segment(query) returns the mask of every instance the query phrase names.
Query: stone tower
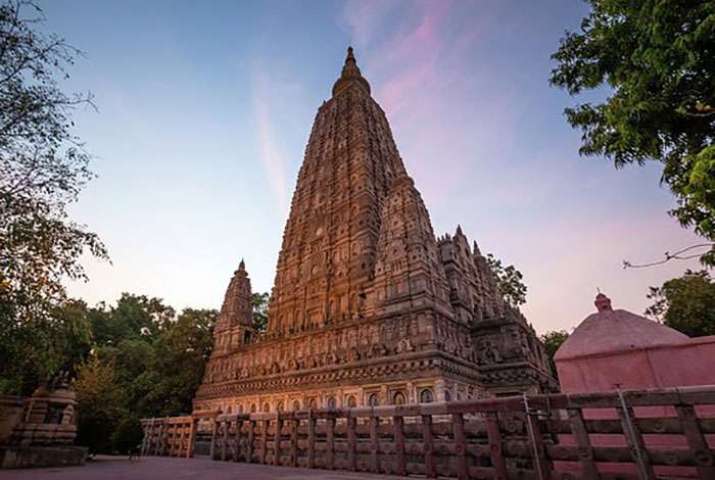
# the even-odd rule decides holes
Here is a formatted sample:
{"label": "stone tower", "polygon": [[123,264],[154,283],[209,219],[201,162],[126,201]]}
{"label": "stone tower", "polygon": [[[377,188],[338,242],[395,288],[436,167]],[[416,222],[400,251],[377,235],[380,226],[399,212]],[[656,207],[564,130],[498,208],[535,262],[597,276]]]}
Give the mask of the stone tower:
{"label": "stone tower", "polygon": [[246,271],[243,259],[234,273],[227,289],[222,307],[219,313],[214,331],[214,348],[212,352],[212,361],[228,354],[243,345],[250,344],[255,335],[253,324],[253,312],[251,300],[252,294],[250,280]]}
{"label": "stone tower", "polygon": [[[268,330],[253,343],[224,341],[220,357],[212,357],[195,401],[195,408],[241,411],[396,403],[469,398],[491,394],[482,377],[492,378],[491,369],[496,368],[504,381],[493,388],[496,395],[539,390],[554,384],[541,345],[521,314],[507,305],[496,291],[495,279],[477,248],[471,249],[460,227],[454,237],[435,238],[427,209],[397,150],[385,113],[370,95],[370,85],[361,73],[350,47],[340,76],[333,86],[331,98],[318,109],[298,178],[285,230],[268,312]],[[477,343],[488,345],[488,354],[480,350]]]}

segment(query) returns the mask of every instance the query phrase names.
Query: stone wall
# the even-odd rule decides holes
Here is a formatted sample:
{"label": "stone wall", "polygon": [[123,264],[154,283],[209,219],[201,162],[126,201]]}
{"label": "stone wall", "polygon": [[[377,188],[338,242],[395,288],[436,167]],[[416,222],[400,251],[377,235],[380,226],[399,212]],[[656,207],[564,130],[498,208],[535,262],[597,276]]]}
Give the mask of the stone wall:
{"label": "stone wall", "polygon": [[7,395],[0,395],[0,445],[7,443],[11,436],[14,428],[22,421],[24,400],[24,397]]}

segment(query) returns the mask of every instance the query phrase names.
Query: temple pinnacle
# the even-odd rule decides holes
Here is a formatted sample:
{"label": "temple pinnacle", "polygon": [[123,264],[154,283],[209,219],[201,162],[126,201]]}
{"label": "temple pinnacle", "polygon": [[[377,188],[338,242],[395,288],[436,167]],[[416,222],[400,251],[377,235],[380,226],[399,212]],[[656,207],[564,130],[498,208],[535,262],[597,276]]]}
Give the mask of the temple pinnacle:
{"label": "temple pinnacle", "polygon": [[353,49],[350,45],[347,50],[347,56],[345,62],[346,64],[351,61],[356,64],[356,60],[354,56]]}
{"label": "temple pinnacle", "polygon": [[369,96],[370,92],[370,86],[366,79],[362,77],[360,70],[357,65],[353,49],[350,45],[347,50],[347,54],[340,78],[335,83],[333,87],[333,96],[345,90],[352,85],[358,85],[366,91]]}

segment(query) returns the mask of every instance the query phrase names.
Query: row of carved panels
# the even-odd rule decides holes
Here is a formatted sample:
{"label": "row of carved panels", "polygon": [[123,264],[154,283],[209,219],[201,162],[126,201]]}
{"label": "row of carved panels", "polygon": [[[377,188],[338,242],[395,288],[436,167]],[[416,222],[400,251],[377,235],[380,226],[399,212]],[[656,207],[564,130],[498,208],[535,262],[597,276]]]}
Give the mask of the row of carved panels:
{"label": "row of carved panels", "polygon": [[379,357],[399,354],[422,349],[433,343],[441,350],[468,360],[475,361],[468,329],[443,318],[433,321],[430,315],[421,314],[416,316],[407,315],[401,318],[356,325],[349,327],[321,332],[298,339],[286,339],[279,343],[251,345],[238,350],[228,358],[210,360],[207,369],[208,374],[220,373],[229,374],[234,378],[244,378],[271,373],[278,373]]}
{"label": "row of carved panels", "polygon": [[277,376],[258,380],[225,382],[218,384],[203,384],[198,391],[197,399],[208,398],[246,392],[278,391],[299,386],[309,387],[323,384],[338,385],[354,385],[392,380],[396,377],[403,379],[413,378],[410,374],[421,376],[428,374],[434,375],[439,373],[465,379],[474,384],[479,383],[479,374],[476,368],[471,368],[435,355],[427,358],[411,360],[397,360],[391,363],[326,370],[318,373],[312,372],[303,375]]}

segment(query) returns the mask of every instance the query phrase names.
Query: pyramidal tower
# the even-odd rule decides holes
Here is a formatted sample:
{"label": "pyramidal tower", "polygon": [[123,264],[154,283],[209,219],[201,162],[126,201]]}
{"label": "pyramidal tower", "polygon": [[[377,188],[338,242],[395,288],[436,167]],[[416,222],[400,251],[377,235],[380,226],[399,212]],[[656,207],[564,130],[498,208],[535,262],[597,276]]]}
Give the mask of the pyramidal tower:
{"label": "pyramidal tower", "polygon": [[298,177],[284,234],[268,311],[268,330],[257,335],[250,322],[250,286],[243,261],[230,283],[215,331],[215,347],[193,405],[195,409],[241,412],[423,402],[471,398],[548,390],[555,386],[543,347],[520,312],[507,304],[498,293],[493,273],[475,244],[472,248],[459,226],[454,234],[436,238],[424,203],[397,150],[385,113],[371,96],[370,84],[362,75],[351,48],[330,97],[318,110]]}

